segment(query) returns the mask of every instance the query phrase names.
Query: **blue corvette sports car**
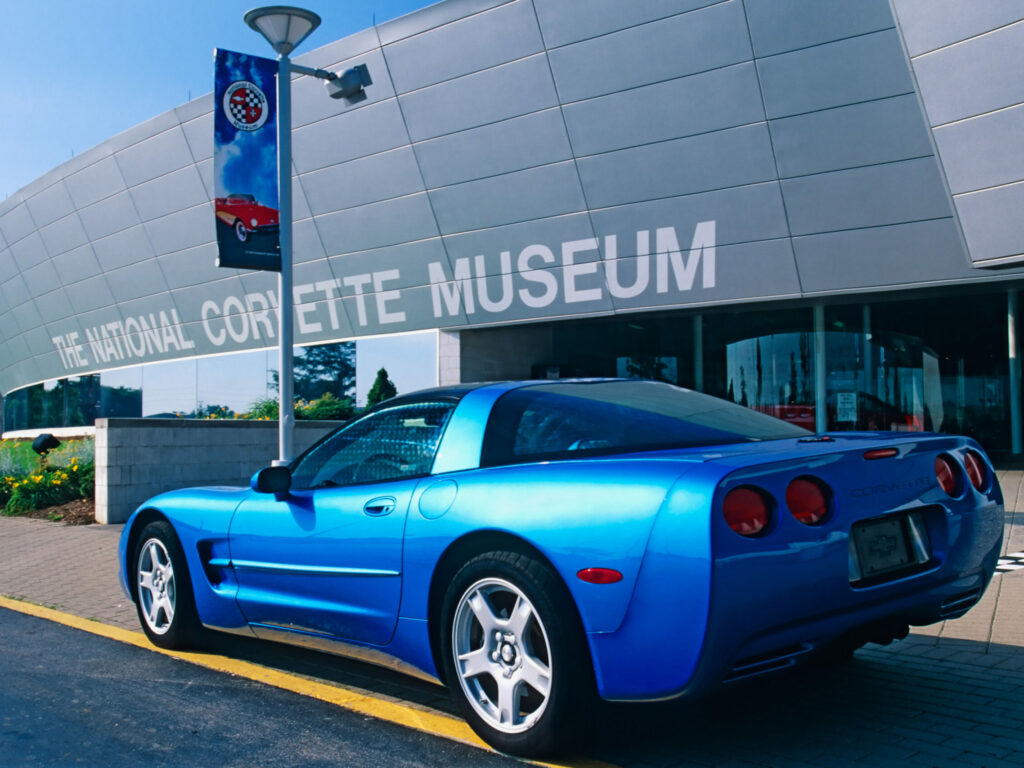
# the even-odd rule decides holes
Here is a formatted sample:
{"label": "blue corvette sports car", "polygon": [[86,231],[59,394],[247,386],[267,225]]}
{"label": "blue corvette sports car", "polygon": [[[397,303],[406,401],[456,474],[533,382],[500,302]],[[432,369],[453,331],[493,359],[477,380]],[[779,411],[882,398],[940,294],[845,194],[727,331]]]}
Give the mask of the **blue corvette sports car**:
{"label": "blue corvette sports car", "polygon": [[121,578],[150,640],[162,647],[192,646],[208,628],[353,655],[446,683],[475,731],[501,751],[535,756],[566,748],[582,730],[590,700],[646,701],[698,694],[716,685],[782,670],[820,654],[848,653],[861,644],[902,638],[911,626],[960,616],[979,600],[994,570],[1003,532],[1003,499],[992,468],[978,444],[968,438],[922,433],[813,433],[728,402],[661,383],[618,379],[459,385],[394,397],[324,438],[289,465],[258,471],[248,488],[195,488],[163,494],[147,502],[129,519],[120,542]]}

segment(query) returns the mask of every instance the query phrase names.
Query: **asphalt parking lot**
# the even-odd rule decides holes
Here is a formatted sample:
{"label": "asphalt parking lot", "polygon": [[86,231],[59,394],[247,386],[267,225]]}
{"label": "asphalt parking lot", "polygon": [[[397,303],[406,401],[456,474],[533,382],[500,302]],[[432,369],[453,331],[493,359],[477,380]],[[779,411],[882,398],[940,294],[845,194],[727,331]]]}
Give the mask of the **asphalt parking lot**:
{"label": "asphalt parking lot", "polygon": [[[914,630],[907,639],[888,646],[867,646],[847,664],[738,685],[702,701],[602,708],[582,759],[624,766],[769,766],[777,768],[812,766],[982,766],[989,768],[1024,765],[1024,471],[1000,471],[999,475],[1006,500],[1007,520],[1001,568],[982,600],[965,618]],[[21,518],[0,518],[0,595],[87,619],[97,628],[141,638],[133,605],[121,592],[116,579],[116,546],[121,526],[72,527]],[[443,689],[365,664],[257,642],[241,642],[232,638],[216,649],[219,654],[257,669],[268,669],[350,694],[348,700],[384,702],[395,709],[444,717],[452,712]]]}

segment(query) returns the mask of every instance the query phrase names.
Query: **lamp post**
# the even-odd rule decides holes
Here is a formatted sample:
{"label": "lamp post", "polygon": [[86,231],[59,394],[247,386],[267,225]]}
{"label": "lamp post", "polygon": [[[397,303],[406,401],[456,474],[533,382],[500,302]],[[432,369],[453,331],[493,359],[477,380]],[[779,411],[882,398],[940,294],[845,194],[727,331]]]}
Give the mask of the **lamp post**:
{"label": "lamp post", "polygon": [[293,454],[294,405],[293,386],[292,198],[291,173],[291,114],[290,93],[291,63],[288,55],[319,26],[321,19],[317,14],[307,10],[283,6],[268,6],[251,10],[244,15],[245,22],[264,37],[278,54],[277,97],[279,228],[281,266],[279,278],[279,457],[275,464],[289,464]]}
{"label": "lamp post", "polygon": [[245,23],[263,36],[278,54],[278,69],[276,86],[278,117],[277,129],[278,149],[279,234],[281,263],[279,277],[279,456],[274,465],[288,464],[293,456],[294,406],[293,386],[293,287],[291,152],[291,112],[290,81],[293,72],[325,80],[331,98],[344,98],[351,104],[366,98],[363,87],[372,83],[365,65],[359,65],[339,75],[322,70],[292,64],[288,55],[321,24],[320,16],[311,11],[295,7],[275,5],[252,9],[243,16]]}

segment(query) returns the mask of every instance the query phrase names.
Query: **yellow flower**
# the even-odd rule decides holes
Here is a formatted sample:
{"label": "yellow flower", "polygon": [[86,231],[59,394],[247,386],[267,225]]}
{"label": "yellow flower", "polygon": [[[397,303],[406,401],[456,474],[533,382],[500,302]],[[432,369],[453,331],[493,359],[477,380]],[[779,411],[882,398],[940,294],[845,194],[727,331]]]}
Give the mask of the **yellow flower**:
{"label": "yellow flower", "polygon": [[61,485],[61,481],[58,479],[54,479],[52,482],[53,485],[57,486]]}

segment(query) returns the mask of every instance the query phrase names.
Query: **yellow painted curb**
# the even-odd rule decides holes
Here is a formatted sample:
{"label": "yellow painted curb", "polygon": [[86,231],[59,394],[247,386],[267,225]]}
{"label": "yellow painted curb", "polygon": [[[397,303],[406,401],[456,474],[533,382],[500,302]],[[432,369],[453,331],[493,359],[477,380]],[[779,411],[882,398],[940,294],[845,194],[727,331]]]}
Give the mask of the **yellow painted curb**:
{"label": "yellow painted curb", "polygon": [[[171,657],[209,669],[241,677],[330,703],[354,712],[489,751],[495,751],[479,738],[465,721],[434,711],[378,698],[348,687],[311,680],[253,663],[216,654],[166,650],[154,646],[142,632],[127,630],[31,603],[0,596],[0,607],[60,624]],[[549,768],[617,768],[611,764],[588,760],[563,763],[522,761]]]}

